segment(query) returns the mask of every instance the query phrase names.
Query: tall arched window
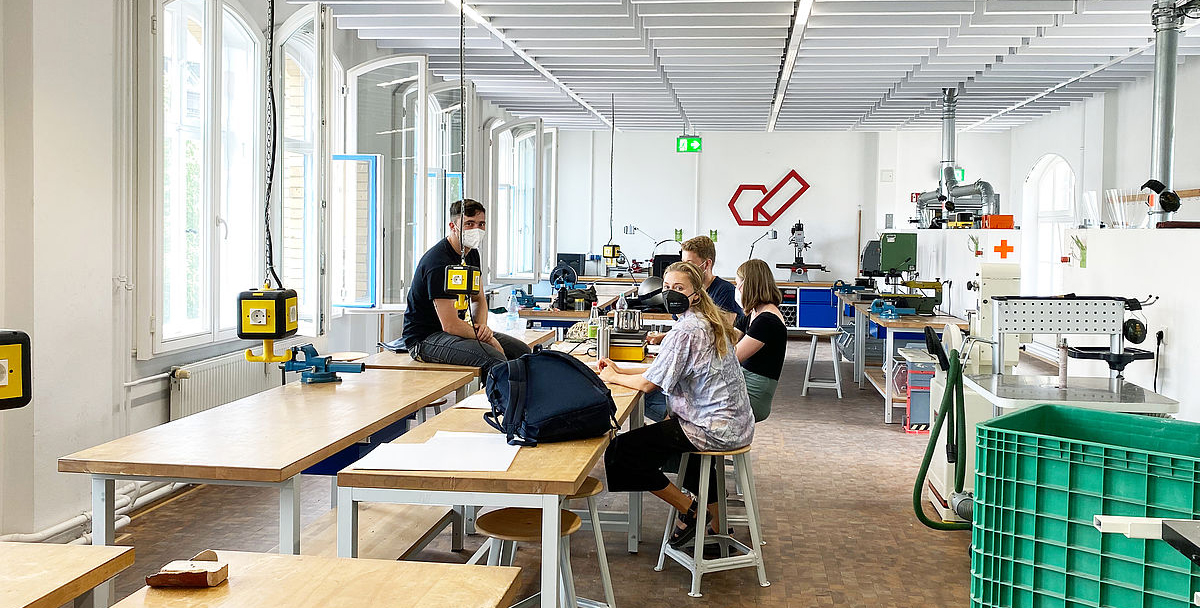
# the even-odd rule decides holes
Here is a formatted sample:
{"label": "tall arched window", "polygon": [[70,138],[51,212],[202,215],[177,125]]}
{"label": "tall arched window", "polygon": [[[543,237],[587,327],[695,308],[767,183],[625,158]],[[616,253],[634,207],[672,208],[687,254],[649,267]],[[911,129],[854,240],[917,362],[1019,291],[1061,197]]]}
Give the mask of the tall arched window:
{"label": "tall arched window", "polygon": [[1063,266],[1061,260],[1065,247],[1066,230],[1071,229],[1074,217],[1073,208],[1075,197],[1075,174],[1068,162],[1058,154],[1047,154],[1037,161],[1026,178],[1023,192],[1025,217],[1035,221],[1025,221],[1024,225],[1032,232],[1033,248],[1026,244],[1026,249],[1037,262],[1024,264],[1025,268],[1033,271],[1022,273],[1022,292],[1031,295],[1055,295],[1061,293],[1063,288]]}
{"label": "tall arched window", "polygon": [[214,0],[168,0],[161,5],[159,113],[160,140],[157,173],[158,204],[156,208],[157,236],[155,317],[150,332],[155,353],[233,338],[236,332],[236,294],[254,285],[261,279],[262,265],[248,262],[260,260],[261,185],[257,176],[261,174],[262,37],[233,2]]}

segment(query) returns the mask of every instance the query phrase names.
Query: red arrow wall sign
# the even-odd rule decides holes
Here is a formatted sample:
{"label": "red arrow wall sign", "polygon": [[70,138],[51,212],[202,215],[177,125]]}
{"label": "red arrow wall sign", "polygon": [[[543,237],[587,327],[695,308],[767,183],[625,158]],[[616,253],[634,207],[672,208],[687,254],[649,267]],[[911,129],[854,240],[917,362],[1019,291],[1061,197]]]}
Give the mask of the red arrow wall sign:
{"label": "red arrow wall sign", "polygon": [[[769,190],[763,185],[741,184],[730,199],[728,206],[739,226],[771,226],[810,186],[793,168],[780,181]],[[746,192],[755,192],[760,194],[747,196],[747,200],[756,200],[749,218],[744,217],[737,206]]]}

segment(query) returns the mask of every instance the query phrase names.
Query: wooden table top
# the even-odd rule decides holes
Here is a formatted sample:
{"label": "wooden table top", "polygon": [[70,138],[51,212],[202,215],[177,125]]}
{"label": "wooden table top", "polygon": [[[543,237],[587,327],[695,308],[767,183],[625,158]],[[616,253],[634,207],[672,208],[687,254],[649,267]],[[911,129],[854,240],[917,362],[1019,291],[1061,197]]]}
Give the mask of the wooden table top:
{"label": "wooden table top", "polygon": [[[535,447],[521,447],[508,470],[503,472],[389,471],[343,469],[338,475],[338,486],[350,487],[448,491],[570,495],[576,493],[602,456],[610,440],[609,435],[601,437],[564,442],[542,443]],[[393,443],[423,443],[439,431],[499,433],[483,420],[484,409],[453,408],[443,412],[400,437]],[[610,385],[617,408],[617,421],[622,422],[628,418],[641,395],[632,389]]]}
{"label": "wooden table top", "polygon": [[[383,350],[362,360],[368,369],[405,370],[438,371],[459,371],[471,373],[474,377],[478,377],[479,371],[478,367],[441,363],[431,363],[415,361],[409,353],[397,353],[387,350]],[[555,340],[557,333],[554,329],[546,330],[520,329],[513,331],[507,331],[501,332],[521,340],[531,348],[549,343]]]}
{"label": "wooden table top", "polygon": [[108,580],[134,563],[134,551],[133,547],[0,542],[0,606],[8,608],[57,608]]}
{"label": "wooden table top", "polygon": [[361,439],[405,417],[438,398],[471,382],[475,376],[465,371],[368,371],[361,373],[341,374],[342,382],[307,385],[294,382],[60,458],[58,471],[120,475],[246,481],[282,482]]}
{"label": "wooden table top", "polygon": [[885,319],[878,313],[868,313],[870,320],[884,327],[895,329],[922,329],[927,326],[940,329],[947,325],[955,325],[965,330],[969,328],[968,322],[957,317],[945,315],[924,316],[920,315],[903,315],[896,319]]}
{"label": "wooden table top", "polygon": [[520,568],[368,559],[358,559],[217,551],[218,560],[229,563],[229,577],[227,582],[212,588],[143,588],[116,604],[116,608],[240,608],[248,606],[274,606],[290,608],[361,608],[366,606],[396,608],[506,608],[514,602]]}

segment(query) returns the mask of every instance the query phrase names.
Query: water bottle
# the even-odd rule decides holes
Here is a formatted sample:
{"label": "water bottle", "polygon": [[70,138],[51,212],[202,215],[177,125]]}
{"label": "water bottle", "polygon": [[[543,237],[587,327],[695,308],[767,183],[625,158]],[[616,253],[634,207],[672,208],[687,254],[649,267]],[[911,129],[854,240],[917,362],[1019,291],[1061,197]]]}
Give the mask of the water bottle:
{"label": "water bottle", "polygon": [[510,296],[508,303],[505,324],[506,331],[515,331],[518,327],[520,323],[519,306],[516,296],[514,294]]}
{"label": "water bottle", "polygon": [[615,305],[616,310],[625,310],[629,307],[624,293],[622,293],[619,297]]}

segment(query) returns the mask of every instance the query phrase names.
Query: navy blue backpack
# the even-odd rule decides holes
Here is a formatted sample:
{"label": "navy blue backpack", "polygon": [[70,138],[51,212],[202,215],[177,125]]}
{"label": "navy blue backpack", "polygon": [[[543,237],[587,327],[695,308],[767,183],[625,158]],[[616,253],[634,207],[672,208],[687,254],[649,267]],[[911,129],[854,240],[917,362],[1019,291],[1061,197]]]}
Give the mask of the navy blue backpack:
{"label": "navy blue backpack", "polygon": [[589,367],[571,355],[551,350],[541,350],[492,367],[488,374],[485,389],[493,410],[484,414],[484,419],[490,425],[505,434],[510,445],[534,446],[541,442],[566,441],[600,436],[620,428],[615,418],[616,407],[609,389]]}

